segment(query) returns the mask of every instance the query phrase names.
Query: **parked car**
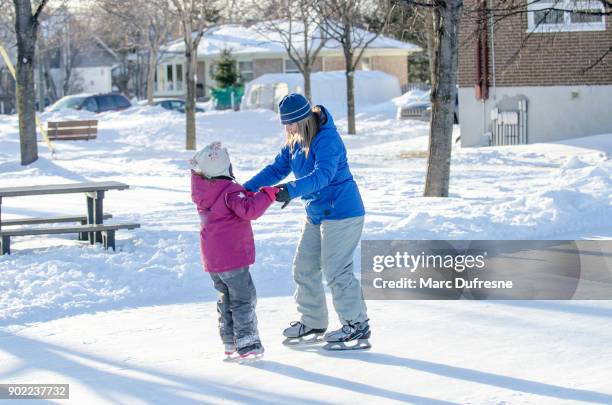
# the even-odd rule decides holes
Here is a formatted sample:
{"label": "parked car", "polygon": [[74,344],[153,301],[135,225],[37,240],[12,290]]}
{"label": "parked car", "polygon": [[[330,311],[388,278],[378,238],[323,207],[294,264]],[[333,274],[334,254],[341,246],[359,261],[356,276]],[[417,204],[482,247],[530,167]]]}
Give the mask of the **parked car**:
{"label": "parked car", "polygon": [[70,108],[78,110],[84,110],[96,113],[111,111],[119,111],[131,107],[130,101],[123,95],[116,93],[108,93],[104,94],[81,94],[66,96],[61,98],[49,108],[49,111],[58,111],[62,109]]}
{"label": "parked car", "polygon": [[[162,99],[154,99],[154,105],[159,106],[165,109],[170,110],[177,111],[183,113],[185,112],[185,102],[180,99],[171,99],[166,98]],[[204,112],[204,109],[196,106],[195,111],[198,112]]]}
{"label": "parked car", "polygon": [[[431,116],[431,91],[427,91],[412,99],[404,104],[399,106],[397,112],[397,119],[413,119],[425,121],[429,121]],[[458,98],[455,98],[454,124],[458,124]]]}

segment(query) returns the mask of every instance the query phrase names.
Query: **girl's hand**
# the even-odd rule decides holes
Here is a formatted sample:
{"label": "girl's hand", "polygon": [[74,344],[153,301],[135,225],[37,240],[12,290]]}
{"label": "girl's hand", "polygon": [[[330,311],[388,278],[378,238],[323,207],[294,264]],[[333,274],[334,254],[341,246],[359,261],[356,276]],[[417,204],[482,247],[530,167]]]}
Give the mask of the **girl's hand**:
{"label": "girl's hand", "polygon": [[269,197],[271,201],[275,201],[277,195],[280,191],[280,189],[276,187],[272,187],[267,186],[260,188],[260,191],[266,193],[268,197]]}

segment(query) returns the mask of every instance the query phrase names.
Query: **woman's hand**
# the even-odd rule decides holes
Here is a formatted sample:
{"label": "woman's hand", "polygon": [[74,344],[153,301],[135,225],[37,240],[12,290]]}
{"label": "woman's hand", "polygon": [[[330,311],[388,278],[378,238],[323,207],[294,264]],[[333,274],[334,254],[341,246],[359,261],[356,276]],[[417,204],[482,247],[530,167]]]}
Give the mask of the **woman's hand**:
{"label": "woman's hand", "polygon": [[282,209],[286,207],[289,203],[291,200],[286,184],[282,184],[275,186],[275,187],[279,189],[279,191],[276,195],[276,201],[284,203],[281,208]]}

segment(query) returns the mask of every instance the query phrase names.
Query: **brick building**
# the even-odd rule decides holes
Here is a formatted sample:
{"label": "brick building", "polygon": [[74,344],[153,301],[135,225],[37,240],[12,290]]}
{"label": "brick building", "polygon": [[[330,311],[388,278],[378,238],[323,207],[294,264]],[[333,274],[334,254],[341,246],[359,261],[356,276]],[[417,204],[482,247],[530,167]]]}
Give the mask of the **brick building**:
{"label": "brick building", "polygon": [[[459,116],[462,146],[497,145],[553,141],[576,137],[612,132],[612,23],[610,16],[581,14],[576,12],[549,10],[554,4],[556,8],[570,10],[576,9],[604,11],[600,2],[577,0],[543,0],[529,5],[525,2],[526,11],[495,20],[479,18],[477,0],[466,0],[464,13],[461,23],[458,77],[459,95]],[[494,7],[498,0],[492,0],[487,4]]]}
{"label": "brick building", "polygon": [[[205,98],[209,96],[211,87],[216,86],[212,78],[216,62],[224,49],[230,49],[237,62],[238,71],[245,82],[267,73],[299,73],[295,63],[289,58],[283,45],[274,38],[275,33],[271,32],[267,34],[260,29],[256,29],[237,25],[222,25],[206,33],[203,37],[198,49],[198,65],[197,78],[198,98]],[[417,45],[396,40],[388,37],[380,36],[367,48],[357,69],[378,70],[397,76],[402,86],[408,83],[408,55],[421,50]],[[163,50],[163,56],[158,67],[154,95],[161,97],[182,97],[184,93],[184,47],[182,39],[172,43]],[[321,51],[313,66],[313,72],[322,71],[344,70],[344,58],[341,47],[330,40]],[[360,29],[358,35],[372,35]],[[317,37],[316,32],[312,38]]]}

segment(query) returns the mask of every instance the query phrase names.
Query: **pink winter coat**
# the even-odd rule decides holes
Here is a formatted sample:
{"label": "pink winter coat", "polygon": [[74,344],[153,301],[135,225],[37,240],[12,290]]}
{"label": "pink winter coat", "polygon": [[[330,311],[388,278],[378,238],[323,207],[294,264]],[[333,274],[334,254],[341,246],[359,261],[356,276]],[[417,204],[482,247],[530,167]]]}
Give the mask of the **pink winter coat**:
{"label": "pink winter coat", "polygon": [[255,260],[255,249],[252,229],[250,221],[259,218],[273,202],[277,189],[265,187],[264,191],[255,193],[249,192],[240,185],[230,180],[221,179],[209,180],[202,177],[192,171],[191,183],[192,199],[196,205],[200,218],[200,244],[203,264],[206,272],[221,272],[233,270],[253,264]]}

